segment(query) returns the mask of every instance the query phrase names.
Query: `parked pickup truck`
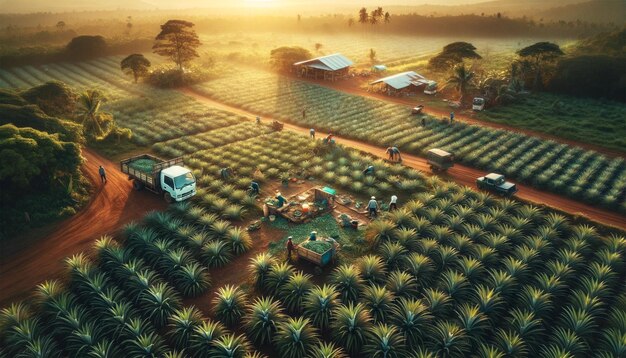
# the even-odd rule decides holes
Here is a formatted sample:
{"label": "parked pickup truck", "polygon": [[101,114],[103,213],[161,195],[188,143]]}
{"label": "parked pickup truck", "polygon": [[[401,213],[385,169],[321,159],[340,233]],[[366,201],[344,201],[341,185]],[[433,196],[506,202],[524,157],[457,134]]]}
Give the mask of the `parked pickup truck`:
{"label": "parked pickup truck", "polygon": [[476,182],[479,189],[487,190],[507,196],[510,196],[516,193],[518,189],[515,184],[505,181],[504,175],[493,173],[491,173],[485,176],[477,178]]}
{"label": "parked pickup truck", "polygon": [[121,171],[129,176],[129,180],[133,179],[133,188],[136,190],[146,189],[159,195],[162,195],[168,203],[185,200],[196,194],[196,180],[191,171],[183,166],[183,159],[179,157],[171,160],[164,160],[148,154],[144,154],[122,160],[120,164]]}

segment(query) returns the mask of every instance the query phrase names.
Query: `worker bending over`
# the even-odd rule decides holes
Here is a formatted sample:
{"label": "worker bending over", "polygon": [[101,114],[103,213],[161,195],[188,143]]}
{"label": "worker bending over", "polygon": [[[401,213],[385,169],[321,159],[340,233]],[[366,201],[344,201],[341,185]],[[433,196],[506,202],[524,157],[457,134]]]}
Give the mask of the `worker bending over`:
{"label": "worker bending over", "polygon": [[363,172],[364,175],[373,175],[375,170],[374,166],[373,165],[369,165]]}
{"label": "worker bending over", "polygon": [[249,189],[251,194],[254,195],[258,195],[260,191],[260,187],[258,183],[256,181],[252,181]]}
{"label": "worker bending over", "polygon": [[310,234],[309,240],[312,241],[316,241],[317,237],[317,233],[316,231],[312,231]]}
{"label": "worker bending over", "polygon": [[277,205],[280,209],[287,201],[282,195],[283,194],[279,193],[276,196],[277,201]]}
{"label": "worker bending over", "polygon": [[397,209],[397,201],[398,197],[396,195],[392,195],[391,198],[389,206],[389,211],[392,211]]}
{"label": "worker bending over", "polygon": [[230,167],[225,167],[227,168],[222,168],[220,171],[220,175],[223,180],[225,180],[229,179],[230,175],[231,175],[232,171]]}
{"label": "worker bending over", "polygon": [[396,146],[394,146],[390,149],[392,149],[392,159],[394,159],[401,163],[402,160],[401,155],[398,147]]}

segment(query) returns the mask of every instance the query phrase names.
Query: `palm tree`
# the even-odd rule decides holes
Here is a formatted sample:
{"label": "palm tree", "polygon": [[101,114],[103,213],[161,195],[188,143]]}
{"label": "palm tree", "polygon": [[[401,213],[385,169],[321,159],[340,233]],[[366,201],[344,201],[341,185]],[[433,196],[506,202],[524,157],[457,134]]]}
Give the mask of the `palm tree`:
{"label": "palm tree", "polygon": [[371,326],[372,319],[368,311],[363,304],[359,303],[355,305],[352,302],[347,305],[341,305],[336,308],[333,315],[333,319],[331,325],[332,334],[335,341],[343,347],[351,355],[358,355],[367,341],[367,332]]}
{"label": "palm tree", "polygon": [[359,10],[359,20],[358,18],[359,23],[364,24],[368,23],[369,21],[369,15],[366,8],[365,9],[364,7]]}
{"label": "palm tree", "polygon": [[254,303],[249,308],[244,320],[244,324],[247,334],[255,344],[262,345],[269,343],[276,332],[277,326],[285,320],[285,316],[283,313],[279,302],[267,297],[256,298]]}
{"label": "palm tree", "polygon": [[466,64],[460,64],[454,67],[453,73],[448,79],[446,85],[452,85],[458,91],[460,95],[459,102],[463,103],[466,98],[467,92],[471,88],[475,75],[476,74],[464,65]]}
{"label": "palm tree", "polygon": [[212,301],[215,317],[225,324],[227,326],[232,327],[239,323],[245,312],[245,308],[247,300],[247,294],[238,287],[227,285],[220,288]]}
{"label": "palm tree", "polygon": [[78,115],[81,121],[83,127],[83,131],[86,135],[95,140],[101,140],[107,137],[112,131],[115,125],[112,114],[101,111],[101,106],[107,100],[103,93],[97,90],[87,90],[78,97]]}
{"label": "palm tree", "polygon": [[405,343],[404,338],[395,326],[390,326],[383,324],[379,324],[367,331],[369,337],[363,350],[368,357],[379,358],[400,358],[406,356]]}
{"label": "palm tree", "polygon": [[339,295],[334,286],[325,285],[312,288],[305,297],[304,306],[304,316],[311,320],[312,324],[320,329],[320,331],[325,331],[329,326],[332,311],[339,305]]}
{"label": "palm tree", "polygon": [[313,349],[319,342],[317,334],[315,330],[310,323],[308,319],[304,318],[290,318],[278,325],[276,334],[273,339],[275,348],[279,353],[281,358],[298,358],[305,357],[307,353],[313,350]]}

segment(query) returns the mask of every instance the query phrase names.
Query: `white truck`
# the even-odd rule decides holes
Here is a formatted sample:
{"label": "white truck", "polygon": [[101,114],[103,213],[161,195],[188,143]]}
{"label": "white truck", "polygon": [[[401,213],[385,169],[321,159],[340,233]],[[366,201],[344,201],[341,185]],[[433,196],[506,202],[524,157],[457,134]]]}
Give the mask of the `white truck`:
{"label": "white truck", "polygon": [[475,97],[473,100],[472,105],[472,109],[475,111],[480,111],[484,110],[485,104],[485,99],[480,97]]}
{"label": "white truck", "polygon": [[183,167],[183,161],[182,157],[169,160],[163,160],[157,157],[147,154],[137,156],[125,159],[120,162],[121,171],[129,176],[129,180],[133,180],[133,187],[136,191],[145,189],[163,196],[165,200],[169,203],[181,201],[188,199],[196,194],[196,180],[190,169]]}

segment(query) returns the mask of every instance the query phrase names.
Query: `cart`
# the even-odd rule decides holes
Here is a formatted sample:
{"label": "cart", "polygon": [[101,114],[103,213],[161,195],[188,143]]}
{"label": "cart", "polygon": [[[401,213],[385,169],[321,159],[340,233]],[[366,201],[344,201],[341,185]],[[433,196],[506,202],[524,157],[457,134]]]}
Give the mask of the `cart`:
{"label": "cart", "polygon": [[322,267],[330,263],[334,258],[339,249],[339,245],[334,239],[330,238],[326,238],[321,240],[330,244],[330,248],[321,254],[309,249],[305,247],[308,242],[308,240],[304,242],[297,245],[296,250],[298,257],[308,261]]}

